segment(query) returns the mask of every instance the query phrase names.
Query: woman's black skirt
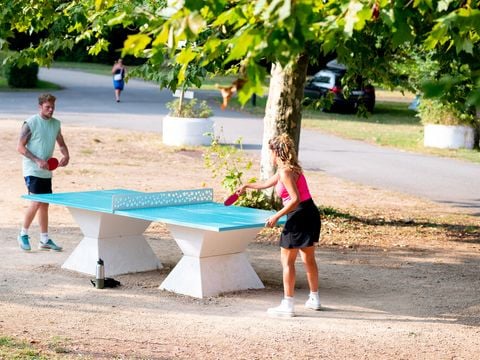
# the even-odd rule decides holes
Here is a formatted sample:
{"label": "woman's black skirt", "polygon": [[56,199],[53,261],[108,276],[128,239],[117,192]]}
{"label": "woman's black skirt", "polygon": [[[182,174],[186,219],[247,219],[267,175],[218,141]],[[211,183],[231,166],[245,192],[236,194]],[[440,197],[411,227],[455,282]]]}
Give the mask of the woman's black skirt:
{"label": "woman's black skirt", "polygon": [[312,246],[320,239],[321,220],[319,211],[312,199],[308,199],[308,200],[301,202],[295,210],[287,214],[287,219],[280,237],[280,246],[284,248],[302,248]]}

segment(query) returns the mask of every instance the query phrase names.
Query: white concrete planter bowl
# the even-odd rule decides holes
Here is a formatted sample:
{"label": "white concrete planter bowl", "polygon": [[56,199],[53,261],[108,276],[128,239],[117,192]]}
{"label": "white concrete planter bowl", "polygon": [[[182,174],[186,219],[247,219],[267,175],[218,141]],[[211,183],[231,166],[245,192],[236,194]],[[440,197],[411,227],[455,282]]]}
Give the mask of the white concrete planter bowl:
{"label": "white concrete planter bowl", "polygon": [[474,130],[472,127],[459,125],[447,125],[427,124],[424,128],[424,147],[429,147],[455,149],[461,148],[470,149],[474,148]]}
{"label": "white concrete planter bowl", "polygon": [[167,116],[163,119],[163,128],[162,135],[164,144],[174,146],[208,146],[211,142],[211,137],[204,134],[207,133],[213,133],[213,120],[209,118],[183,118]]}

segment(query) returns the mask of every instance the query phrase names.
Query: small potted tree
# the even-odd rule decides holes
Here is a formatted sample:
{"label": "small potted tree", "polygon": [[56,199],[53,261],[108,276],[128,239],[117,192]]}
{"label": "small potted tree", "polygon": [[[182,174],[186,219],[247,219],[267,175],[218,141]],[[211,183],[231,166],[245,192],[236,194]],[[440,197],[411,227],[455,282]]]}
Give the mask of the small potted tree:
{"label": "small potted tree", "polygon": [[[159,74],[160,86],[169,88],[173,91],[180,89],[180,94],[179,98],[167,103],[166,106],[169,110],[169,114],[163,119],[163,126],[162,133],[163,143],[167,145],[180,146],[192,146],[209,145],[211,138],[208,134],[213,133],[213,120],[210,118],[213,114],[212,110],[204,100],[200,102],[195,99],[186,99],[187,89],[194,87],[200,88],[202,80],[206,75],[206,69],[195,62],[191,62],[187,64],[182,64],[173,59],[169,59],[166,66],[159,70]],[[184,44],[178,48],[182,50],[188,49]],[[182,81],[178,81],[181,77]]]}
{"label": "small potted tree", "polygon": [[210,145],[211,138],[208,134],[213,133],[213,119],[209,118],[213,115],[212,110],[205,101],[200,101],[186,98],[187,89],[200,88],[208,70],[205,66],[201,66],[198,61],[191,58],[193,44],[183,42],[172,47],[172,53],[153,56],[143,64],[138,66],[130,71],[130,76],[135,76],[158,83],[161,89],[167,88],[174,92],[179,91],[181,97],[165,104],[169,111],[168,115],[163,118],[162,125],[162,140],[164,144],[175,146],[191,146]]}
{"label": "small potted tree", "polygon": [[213,113],[211,109],[205,101],[198,102],[197,99],[188,100],[184,98],[184,91],[182,91],[180,98],[170,102],[166,105],[170,112],[168,116],[164,117],[163,122],[163,143],[167,145],[180,146],[192,146],[209,145],[211,140],[210,134],[214,132],[213,127],[213,120],[210,118]]}
{"label": "small potted tree", "polygon": [[470,97],[474,86],[471,68],[456,59],[438,61],[445,55],[436,51],[425,51],[425,49],[414,47],[412,53],[412,61],[407,68],[410,90],[422,95],[417,108],[417,114],[424,126],[424,146],[429,147],[452,149],[464,148],[471,149],[475,146],[475,140],[478,127],[478,121]]}
{"label": "small potted tree", "polygon": [[424,146],[429,147],[456,149],[461,148],[472,149],[475,144],[476,116],[472,113],[466,112],[461,110],[452,103],[445,103],[437,99],[422,99],[418,108],[418,115],[421,119],[424,126]]}

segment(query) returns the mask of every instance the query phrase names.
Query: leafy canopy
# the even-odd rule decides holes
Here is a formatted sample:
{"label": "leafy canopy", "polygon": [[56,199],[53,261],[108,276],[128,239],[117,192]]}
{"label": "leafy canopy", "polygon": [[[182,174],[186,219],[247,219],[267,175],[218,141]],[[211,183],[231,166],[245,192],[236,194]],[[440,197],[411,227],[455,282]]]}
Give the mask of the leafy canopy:
{"label": "leafy canopy", "polygon": [[352,74],[362,72],[372,79],[395,85],[397,74],[392,64],[411,59],[412,51],[432,54],[442,70],[432,75],[426,94],[442,93],[456,86],[456,80],[448,76],[448,65],[454,61],[467,68],[468,80],[466,99],[470,104],[480,104],[480,72],[479,67],[480,11],[479,0],[413,0],[409,1],[371,0],[179,0],[132,0],[128,2],[109,0],[17,0],[5,2],[0,13],[0,46],[6,48],[9,39],[17,33],[35,35],[38,40],[14,58],[20,64],[35,62],[41,65],[48,65],[58,50],[71,48],[82,40],[89,40],[88,52],[94,55],[108,48],[109,44],[104,35],[109,28],[120,25],[137,31],[125,41],[122,53],[146,58],[146,65],[138,71],[143,77],[158,80],[161,85],[172,89],[193,85],[198,86],[207,73],[233,73],[249,80],[238,94],[244,103],[253,93],[262,94],[262,84],[266,75],[265,64],[276,62],[286,65],[305,52],[317,55],[319,49],[325,54],[335,53],[341,62],[346,64]]}

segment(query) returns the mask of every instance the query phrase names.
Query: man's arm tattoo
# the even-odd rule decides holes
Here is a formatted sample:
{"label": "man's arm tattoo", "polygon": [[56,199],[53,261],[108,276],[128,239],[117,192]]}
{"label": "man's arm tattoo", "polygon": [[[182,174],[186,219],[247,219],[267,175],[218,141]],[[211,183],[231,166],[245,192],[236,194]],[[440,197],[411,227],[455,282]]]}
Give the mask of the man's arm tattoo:
{"label": "man's arm tattoo", "polygon": [[26,143],[29,141],[31,135],[31,131],[29,126],[26,123],[22,125],[20,136],[21,140],[23,140],[25,144]]}
{"label": "man's arm tattoo", "polygon": [[[21,130],[20,137],[20,141],[21,143],[26,145],[28,142],[31,136],[31,131],[29,127],[25,122]],[[26,146],[24,146],[24,151],[23,155],[35,162],[37,158],[30,152]]]}

